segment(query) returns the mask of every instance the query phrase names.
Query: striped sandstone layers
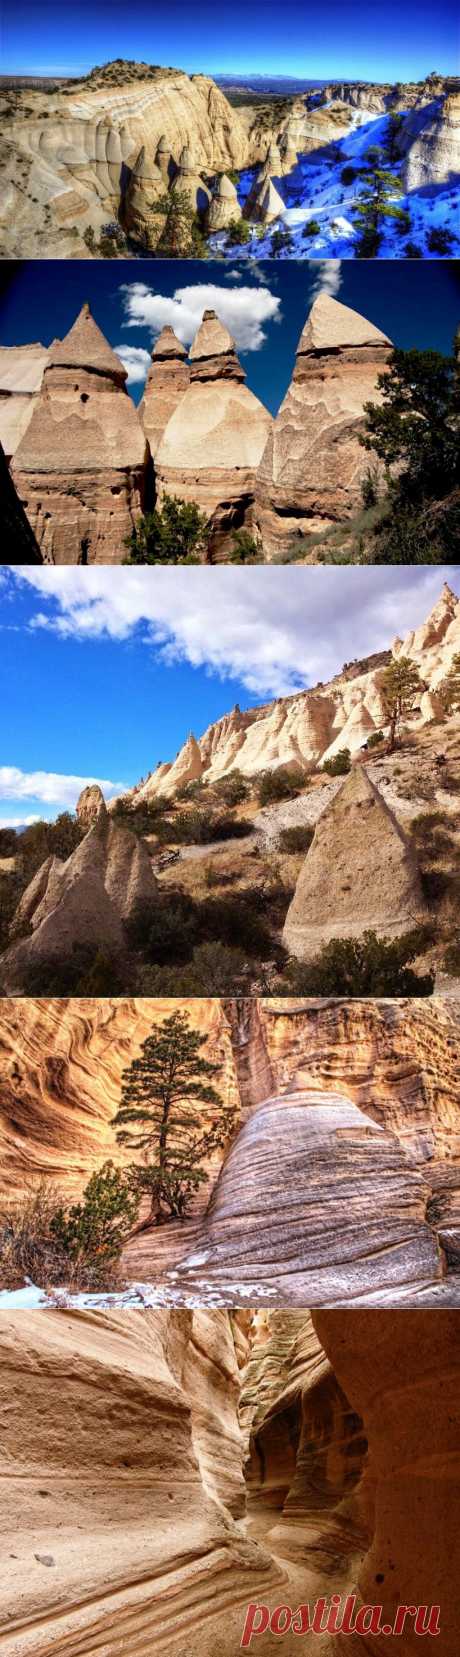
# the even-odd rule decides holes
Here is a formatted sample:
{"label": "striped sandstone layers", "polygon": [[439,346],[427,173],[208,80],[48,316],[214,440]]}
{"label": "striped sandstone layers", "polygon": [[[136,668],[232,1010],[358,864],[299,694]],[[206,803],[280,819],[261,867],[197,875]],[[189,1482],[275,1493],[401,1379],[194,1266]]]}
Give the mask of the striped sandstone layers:
{"label": "striped sandstone layers", "polygon": [[64,563],[122,562],[124,543],[143,504],[148,446],[135,407],[126,392],[127,372],[100,332],[86,303],[66,337],[51,348],[39,395],[27,428],[14,456],[13,479],[45,562]]}

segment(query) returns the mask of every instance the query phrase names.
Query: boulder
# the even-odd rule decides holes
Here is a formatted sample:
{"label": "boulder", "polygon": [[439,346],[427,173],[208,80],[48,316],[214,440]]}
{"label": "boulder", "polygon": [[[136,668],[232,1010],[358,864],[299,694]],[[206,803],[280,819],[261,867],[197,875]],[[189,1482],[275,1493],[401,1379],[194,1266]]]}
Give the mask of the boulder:
{"label": "boulder", "polygon": [[13,468],[14,482],[45,562],[66,563],[122,562],[125,555],[124,543],[143,504],[148,449],[138,414],[126,390],[127,372],[94,321],[88,304],[84,304],[68,335],[52,347],[37,401],[26,431],[16,451]]}
{"label": "boulder", "polygon": [[284,926],[283,941],[290,954],[307,960],[313,957],[332,939],[351,936],[359,938],[369,929],[383,937],[396,938],[427,922],[428,914],[422,895],[415,853],[409,840],[362,765],[352,770],[318,821],[312,843],[306,856]]}
{"label": "boulder", "polygon": [[299,343],[292,380],[268,438],[257,476],[257,514],[267,558],[284,549],[289,530],[309,532],[351,517],[362,506],[361,483],[369,467],[369,457],[358,441],[364,426],[364,404],[370,400],[380,402],[377,380],[389,358],[392,342],[365,318],[323,292],[315,300]]}

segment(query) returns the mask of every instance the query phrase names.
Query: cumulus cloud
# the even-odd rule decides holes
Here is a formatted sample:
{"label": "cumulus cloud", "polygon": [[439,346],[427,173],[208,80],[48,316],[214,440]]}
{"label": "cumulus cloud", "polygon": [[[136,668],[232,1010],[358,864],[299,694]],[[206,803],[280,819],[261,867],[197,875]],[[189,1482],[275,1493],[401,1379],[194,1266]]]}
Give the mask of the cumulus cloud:
{"label": "cumulus cloud", "polygon": [[[123,791],[125,785],[107,780],[93,777],[82,777],[42,771],[26,772],[16,766],[2,766],[0,770],[0,799],[30,799],[39,800],[46,804],[56,804],[64,808],[73,808],[83,788],[90,783],[98,783],[105,797],[109,798]],[[16,821],[2,819],[3,826],[16,826]],[[36,821],[35,817],[20,819],[24,822]]]}
{"label": "cumulus cloud", "polygon": [[252,287],[244,285],[226,288],[214,283],[198,283],[177,289],[171,298],[158,293],[140,281],[121,285],[127,328],[147,327],[155,339],[165,325],[170,325],[181,342],[188,347],[194,338],[206,309],[213,309],[234,338],[237,349],[243,352],[260,350],[266,339],[263,324],[269,321],[280,321],[281,300],[265,286]]}
{"label": "cumulus cloud", "polygon": [[313,299],[321,293],[325,293],[335,298],[339,293],[342,281],[342,262],[336,259],[316,261],[315,278],[313,290]]}
{"label": "cumulus cloud", "polygon": [[148,351],[140,347],[136,347],[121,343],[114,348],[127,371],[129,384],[143,383],[146,378],[151,359]]}
{"label": "cumulus cloud", "polygon": [[[138,639],[168,666],[182,661],[220,676],[238,678],[255,698],[281,695],[328,679],[347,661],[388,646],[396,634],[403,635],[426,618],[437,599],[444,579],[460,591],[460,573],[449,567],[366,567],[276,569],[192,568],[184,572],[163,568],[118,568],[115,583],[112,569],[94,566],[88,568],[43,566],[11,571],[11,580],[36,592],[39,605],[31,624],[53,630],[61,636],[93,641]],[[74,779],[80,788],[87,779]]]}

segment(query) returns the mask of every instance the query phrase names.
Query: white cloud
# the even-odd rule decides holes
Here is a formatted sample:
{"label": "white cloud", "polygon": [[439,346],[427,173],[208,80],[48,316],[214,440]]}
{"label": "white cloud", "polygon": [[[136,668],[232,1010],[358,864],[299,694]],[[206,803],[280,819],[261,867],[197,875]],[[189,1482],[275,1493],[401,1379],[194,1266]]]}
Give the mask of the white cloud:
{"label": "white cloud", "polygon": [[227,327],[235,340],[236,348],[242,352],[259,350],[267,339],[262,325],[271,320],[280,321],[281,300],[265,286],[228,288],[212,283],[199,283],[177,289],[171,298],[155,292],[144,283],[135,282],[122,285],[121,289],[126,319],[125,327],[148,327],[155,338],[166,324],[172,326],[178,338],[184,345],[189,346],[194,338],[201,321],[205,309],[214,309],[219,318]]}
{"label": "white cloud", "polygon": [[[46,804],[57,804],[63,808],[74,807],[83,788],[92,783],[98,782],[106,799],[122,791],[125,785],[93,777],[82,777],[42,771],[28,773],[14,766],[0,767],[0,799],[32,799],[41,801]],[[35,821],[35,816],[21,821]]]}
{"label": "white cloud", "polygon": [[[363,567],[278,569],[271,567],[240,570],[222,566],[178,571],[173,568],[116,569],[93,566],[88,568],[43,566],[11,571],[11,579],[37,593],[46,625],[64,637],[98,640],[138,638],[168,665],[183,661],[221,676],[238,678],[255,697],[277,696],[329,678],[347,661],[389,645],[396,634],[401,635],[424,620],[438,598],[444,579],[460,591],[460,572],[450,567]],[[89,779],[76,779],[80,788]]]}
{"label": "white cloud", "polygon": [[24,828],[31,825],[40,820],[37,814],[36,814],[24,817],[6,817],[0,816],[0,830],[7,828]]}
{"label": "white cloud", "polygon": [[333,297],[337,297],[342,283],[342,263],[339,259],[316,261],[315,280],[313,291],[313,299],[321,293],[325,293]]}
{"label": "white cloud", "polygon": [[150,353],[141,347],[135,347],[122,343],[114,348],[127,371],[129,384],[144,383],[151,361]]}

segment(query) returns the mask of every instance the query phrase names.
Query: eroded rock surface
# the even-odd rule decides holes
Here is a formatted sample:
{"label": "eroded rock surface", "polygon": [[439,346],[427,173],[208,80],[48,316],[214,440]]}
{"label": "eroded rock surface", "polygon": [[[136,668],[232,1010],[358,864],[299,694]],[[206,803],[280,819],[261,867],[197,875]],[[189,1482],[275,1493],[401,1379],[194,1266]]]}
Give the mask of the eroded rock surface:
{"label": "eroded rock surface", "polygon": [[378,936],[392,938],[404,935],[428,920],[428,910],[423,898],[414,848],[362,766],[350,772],[320,818],[298,879],[296,890],[287,914],[283,935],[284,944],[291,955],[309,960],[334,938],[361,937],[368,930],[374,930]]}
{"label": "eroded rock surface", "polygon": [[364,406],[367,401],[380,402],[377,378],[387,364],[392,342],[371,323],[324,292],[316,298],[300,339],[292,381],[272,427],[259,467],[257,483],[257,511],[266,556],[271,557],[284,546],[287,532],[294,527],[314,530],[343,519],[358,509],[361,502],[361,484],[369,466],[369,458],[358,439],[364,428]]}
{"label": "eroded rock surface", "polygon": [[144,503],[147,445],[136,409],[126,391],[127,372],[101,333],[86,303],[64,340],[54,343],[30,420],[15,453],[12,478],[45,562],[85,564],[99,561],[120,563],[125,555],[124,543]]}

